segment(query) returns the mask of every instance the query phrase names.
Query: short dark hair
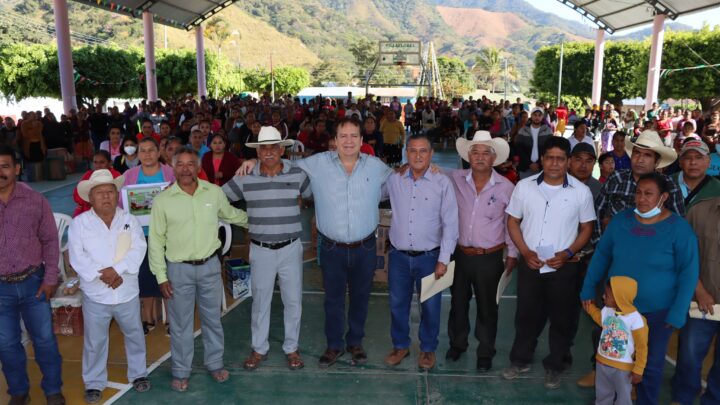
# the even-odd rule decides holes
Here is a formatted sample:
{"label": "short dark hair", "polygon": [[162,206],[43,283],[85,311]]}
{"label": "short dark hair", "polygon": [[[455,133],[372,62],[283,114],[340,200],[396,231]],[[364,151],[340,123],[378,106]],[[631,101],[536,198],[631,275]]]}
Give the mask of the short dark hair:
{"label": "short dark hair", "polygon": [[99,150],[95,152],[93,156],[102,156],[109,162],[113,162],[112,158],[109,152],[105,150]]}
{"label": "short dark hair", "polygon": [[573,124],[573,128],[577,128],[580,126],[586,126],[587,128],[587,124],[584,120],[580,119],[577,119]]}
{"label": "short dark hair", "polygon": [[426,133],[418,133],[412,135],[408,137],[406,145],[406,149],[408,148],[411,141],[416,140],[423,140],[427,141],[431,148],[432,150],[432,142],[429,137]]}
{"label": "short dark hair", "polygon": [[605,160],[609,159],[613,159],[613,158],[610,152],[606,152],[606,153],[601,154],[598,159],[598,163],[601,165],[603,164]]}
{"label": "short dark hair", "polygon": [[139,144],[137,145],[144,143],[152,143],[159,151],[159,145],[157,141],[152,137],[143,137],[139,142]]}
{"label": "short dark hair", "polygon": [[116,124],[113,124],[108,127],[108,131],[107,134],[109,135],[111,130],[116,129],[117,129],[120,131],[121,137],[124,131],[124,130],[120,125]]}
{"label": "short dark hair", "polygon": [[337,138],[337,131],[342,127],[349,124],[354,126],[358,128],[360,130],[361,126],[360,122],[357,118],[351,117],[343,117],[343,118],[337,121],[335,128],[335,135]]}
{"label": "short dark hair", "polygon": [[661,193],[670,193],[670,185],[665,175],[661,174],[657,172],[652,172],[640,176],[637,182],[637,184],[643,181],[650,181],[655,183],[659,189]]}
{"label": "short dark hair", "polygon": [[172,163],[174,167],[177,160],[177,157],[181,155],[182,154],[187,154],[194,155],[198,160],[198,165],[200,161],[200,160],[198,152],[192,148],[191,147],[183,146],[175,152],[174,157],[173,155],[172,162]]}
{"label": "short dark hair", "polygon": [[571,157],[571,151],[570,142],[566,138],[558,136],[550,136],[545,142],[542,148],[542,155],[545,155],[550,148],[556,148],[560,149],[565,152],[567,158]]}
{"label": "short dark hair", "polygon": [[628,135],[623,131],[617,131],[613,134],[612,139],[615,139],[617,137],[621,137],[623,139]]}
{"label": "short dark hair", "polygon": [[15,150],[9,146],[5,145],[0,145],[0,156],[10,156],[12,161],[13,165],[17,165],[19,162],[18,162],[15,154]]}
{"label": "short dark hair", "polygon": [[147,122],[148,122],[152,125],[153,125],[153,121],[148,118],[143,118],[141,124],[142,125],[143,125]]}

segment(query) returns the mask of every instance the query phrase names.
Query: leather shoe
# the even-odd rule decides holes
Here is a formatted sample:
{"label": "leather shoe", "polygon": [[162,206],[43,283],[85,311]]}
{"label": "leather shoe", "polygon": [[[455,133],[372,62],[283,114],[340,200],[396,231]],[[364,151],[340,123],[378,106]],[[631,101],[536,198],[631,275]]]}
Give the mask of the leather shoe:
{"label": "leather shoe", "polygon": [[593,388],[595,385],[596,372],[593,370],[586,374],[578,380],[577,381],[577,385],[584,388]]}
{"label": "leather shoe", "polygon": [[486,359],[477,359],[476,366],[477,371],[481,373],[485,373],[489,371],[492,367],[492,363]]}
{"label": "leather shoe", "polygon": [[367,363],[367,355],[362,346],[349,346],[346,348],[347,352],[351,354],[351,365],[361,365]]}
{"label": "leather shoe", "polygon": [[434,352],[421,352],[418,361],[418,365],[420,369],[424,371],[428,371],[434,367],[436,361],[436,357]]}
{"label": "leather shoe", "polygon": [[319,368],[327,368],[333,365],[337,360],[340,357],[345,353],[343,350],[335,350],[328,348],[323,355],[319,358]]}
{"label": "leather shoe", "polygon": [[10,400],[7,405],[25,405],[30,403],[30,397],[28,393],[21,395],[11,396]]}
{"label": "leather shoe", "polygon": [[464,350],[459,349],[454,347],[450,347],[446,353],[445,357],[447,360],[456,361],[459,359]]}
{"label": "leather shoe", "polygon": [[403,359],[409,355],[409,349],[400,349],[394,348],[385,358],[385,364],[392,366],[396,366],[400,364]]}
{"label": "leather shoe", "polygon": [[66,403],[64,396],[60,393],[55,393],[57,394],[53,394],[46,396],[47,404],[48,405],[65,405]]}

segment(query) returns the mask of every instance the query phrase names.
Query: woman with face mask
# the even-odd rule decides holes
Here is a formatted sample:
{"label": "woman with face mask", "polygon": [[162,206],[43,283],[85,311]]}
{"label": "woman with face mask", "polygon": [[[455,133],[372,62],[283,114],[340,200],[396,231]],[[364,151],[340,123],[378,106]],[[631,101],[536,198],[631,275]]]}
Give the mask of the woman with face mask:
{"label": "woman with face mask", "polygon": [[129,169],[138,166],[140,162],[138,155],[138,142],[136,137],[132,136],[127,136],[123,141],[122,146],[121,155],[116,157],[113,163],[113,168],[122,174]]}
{"label": "woman with face mask", "polygon": [[615,215],[603,233],[593,256],[584,281],[581,296],[584,305],[594,299],[596,286],[600,283],[605,283],[607,277],[626,276],[637,281],[638,289],[634,303],[638,311],[645,317],[649,330],[647,363],[644,370],[642,381],[637,387],[637,405],[657,404],[663,377],[664,362],[670,336],[674,329],[679,329],[685,324],[690,303],[698,281],[699,269],[698,241],[690,225],[680,216],[664,207],[664,203],[669,197],[670,185],[663,175],[653,172],[638,177],[634,209],[629,208]]}

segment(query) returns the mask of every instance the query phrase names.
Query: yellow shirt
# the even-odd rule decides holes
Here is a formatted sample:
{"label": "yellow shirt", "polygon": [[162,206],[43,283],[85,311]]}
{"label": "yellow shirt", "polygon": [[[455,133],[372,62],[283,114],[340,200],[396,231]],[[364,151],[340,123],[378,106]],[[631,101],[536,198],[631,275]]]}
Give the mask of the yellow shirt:
{"label": "yellow shirt", "polygon": [[380,127],[380,131],[383,135],[383,142],[386,144],[398,144],[403,142],[404,140],[405,131],[403,125],[399,120],[391,121],[386,120],[382,123]]}
{"label": "yellow shirt", "polygon": [[218,238],[218,221],[223,220],[229,223],[247,227],[248,216],[245,212],[231,206],[222,190],[217,186],[198,179],[198,187],[192,196],[183,191],[176,182],[156,197],[153,202],[149,232],[149,263],[151,271],[160,283],[167,281],[167,267],[165,259],[171,262],[179,262],[191,260],[200,260],[208,257],[220,248],[220,242]]}

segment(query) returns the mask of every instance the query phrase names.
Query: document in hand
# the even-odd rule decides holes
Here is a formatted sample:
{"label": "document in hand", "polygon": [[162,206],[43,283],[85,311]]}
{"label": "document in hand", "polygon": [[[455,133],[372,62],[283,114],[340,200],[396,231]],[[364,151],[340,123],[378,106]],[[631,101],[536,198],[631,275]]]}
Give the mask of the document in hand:
{"label": "document in hand", "polygon": [[[549,245],[539,246],[538,245],[536,254],[537,253],[538,257],[541,261],[545,262],[550,259],[551,259],[555,256],[555,252],[553,246]],[[557,270],[545,264],[538,270],[541,274],[554,272]]]}
{"label": "document in hand", "polygon": [[710,314],[709,312],[705,313],[700,310],[696,301],[691,301],[690,305],[689,314],[690,318],[716,321],[720,321],[720,304],[713,305],[713,310],[714,314]]}
{"label": "document in hand", "polygon": [[455,261],[448,263],[447,270],[444,276],[436,280],[434,272],[422,278],[421,283],[421,290],[420,299],[421,303],[432,297],[436,294],[441,292],[452,285],[454,278]]}
{"label": "document in hand", "polygon": [[512,269],[507,269],[502,275],[499,281],[497,290],[496,295],[496,302],[498,305],[503,293],[509,284],[512,278],[512,272],[511,274]]}
{"label": "document in hand", "polygon": [[114,260],[114,264],[116,264],[122,260],[129,251],[131,247],[131,235],[128,231],[119,233],[118,238]]}

